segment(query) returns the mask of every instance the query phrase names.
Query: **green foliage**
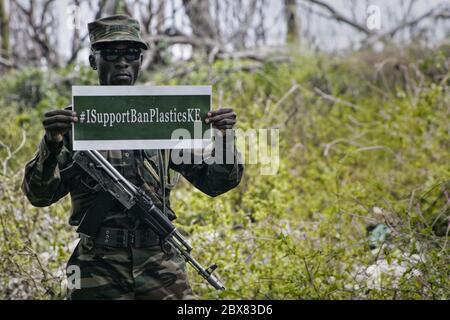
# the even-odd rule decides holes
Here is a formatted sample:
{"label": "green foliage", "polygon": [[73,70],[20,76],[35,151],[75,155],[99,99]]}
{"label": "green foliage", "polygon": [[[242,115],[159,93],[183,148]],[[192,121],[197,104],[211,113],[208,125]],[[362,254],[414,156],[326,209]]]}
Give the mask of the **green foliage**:
{"label": "green foliage", "polygon": [[[233,106],[237,110],[240,129],[259,128],[278,128],[280,133],[280,163],[276,175],[261,175],[262,164],[246,165],[244,178],[238,188],[216,198],[206,196],[183,180],[172,194],[172,203],[179,217],[177,224],[188,236],[195,249],[192,253],[205,265],[213,261],[219,264],[218,272],[227,289],[220,293],[214,291],[190,269],[191,283],[200,298],[211,299],[449,299],[450,264],[448,244],[450,171],[448,70],[448,47],[433,50],[406,50],[401,54],[397,52],[365,52],[339,57],[320,55],[297,56],[287,63],[268,62],[250,72],[245,71],[253,62],[220,61],[211,66],[200,61],[186,62],[178,68],[160,70],[142,75],[145,80],[160,85],[197,84],[214,84],[214,105]],[[43,132],[40,122],[43,110],[65,106],[69,100],[71,84],[95,84],[95,75],[85,67],[75,71],[70,67],[64,70],[52,71],[27,70],[7,75],[0,87],[1,117],[6,120],[0,129],[0,141],[13,152],[20,143],[24,129],[27,137],[24,145],[7,163],[0,185],[1,256],[6,258],[0,264],[0,298],[60,298],[65,294],[61,285],[62,271],[70,253],[68,247],[76,234],[66,225],[70,204],[65,200],[48,208],[32,208],[20,191],[21,171],[26,160],[31,158]],[[367,228],[379,223],[387,225],[391,234],[380,247],[370,251]],[[7,147],[0,148],[0,160],[8,159]]]}

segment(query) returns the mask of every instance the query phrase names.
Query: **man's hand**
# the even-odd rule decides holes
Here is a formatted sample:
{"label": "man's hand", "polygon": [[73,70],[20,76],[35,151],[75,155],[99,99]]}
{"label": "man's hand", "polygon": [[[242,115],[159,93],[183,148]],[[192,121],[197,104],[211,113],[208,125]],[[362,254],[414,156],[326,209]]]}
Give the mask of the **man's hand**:
{"label": "man's hand", "polygon": [[49,144],[55,145],[59,144],[63,139],[63,135],[68,132],[71,128],[71,124],[78,121],[76,113],[70,110],[64,110],[53,110],[45,113],[44,118],[42,122],[45,130],[46,140]]}
{"label": "man's hand", "polygon": [[214,129],[215,128],[220,130],[224,133],[226,129],[233,129],[233,128],[237,121],[237,116],[235,112],[234,112],[232,108],[221,108],[215,111],[208,112],[205,122],[208,124],[211,123]]}

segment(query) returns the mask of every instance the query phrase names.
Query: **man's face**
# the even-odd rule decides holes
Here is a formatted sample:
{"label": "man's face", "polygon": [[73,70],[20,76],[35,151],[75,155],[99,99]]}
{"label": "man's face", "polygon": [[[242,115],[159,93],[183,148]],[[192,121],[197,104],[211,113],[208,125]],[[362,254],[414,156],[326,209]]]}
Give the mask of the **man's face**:
{"label": "man's face", "polygon": [[[109,58],[102,56],[102,54],[97,51],[90,55],[89,59],[92,67],[98,70],[99,81],[100,85],[133,85],[138,77],[140,67],[142,63],[142,54],[139,55],[138,59],[130,61],[130,55],[128,55],[128,59],[124,56],[121,55],[113,61],[107,61],[115,55],[109,55]],[[127,49],[136,49],[140,50],[138,46],[132,42],[113,42],[111,43],[106,43],[96,47],[95,50],[103,51],[105,52],[112,49],[122,50]]]}

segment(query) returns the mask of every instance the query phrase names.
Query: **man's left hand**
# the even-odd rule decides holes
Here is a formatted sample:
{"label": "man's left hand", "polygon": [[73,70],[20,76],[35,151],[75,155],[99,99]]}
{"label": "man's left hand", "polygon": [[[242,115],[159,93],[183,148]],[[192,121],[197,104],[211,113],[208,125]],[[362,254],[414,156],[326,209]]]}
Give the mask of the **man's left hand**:
{"label": "man's left hand", "polygon": [[227,129],[233,129],[233,128],[237,121],[237,116],[235,112],[234,112],[232,108],[220,108],[220,109],[213,111],[208,112],[206,119],[205,118],[205,123],[209,124],[211,123],[214,129],[215,128],[220,130],[223,132]]}

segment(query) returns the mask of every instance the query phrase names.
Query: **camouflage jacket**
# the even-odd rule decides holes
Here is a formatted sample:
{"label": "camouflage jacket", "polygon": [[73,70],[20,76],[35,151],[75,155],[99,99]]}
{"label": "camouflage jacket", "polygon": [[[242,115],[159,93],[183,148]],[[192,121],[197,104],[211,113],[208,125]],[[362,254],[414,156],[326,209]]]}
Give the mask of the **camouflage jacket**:
{"label": "camouflage jacket", "polygon": [[[170,207],[170,192],[173,186],[169,182],[174,174],[180,174],[201,191],[211,196],[216,196],[226,192],[238,185],[243,173],[243,165],[241,164],[239,152],[234,148],[234,164],[208,164],[204,162],[197,164],[175,164],[171,161],[168,150],[160,153],[156,150],[123,150],[99,151],[123,176],[136,185],[142,187],[158,207],[163,211],[163,198],[166,204],[165,211],[170,219],[175,219],[176,215]],[[72,207],[69,223],[75,226],[79,224],[85,212],[92,204],[98,193],[95,188],[96,182],[85,173],[80,174],[68,181],[61,179],[60,170],[65,168],[71,163],[73,154],[70,134],[66,134],[62,144],[57,148],[51,151],[44,137],[41,141],[37,153],[33,159],[26,164],[22,188],[29,201],[35,206],[41,207],[51,205],[70,192]],[[117,203],[109,213],[102,225],[115,228],[140,228],[140,222],[130,213]],[[161,167],[165,175],[164,193],[159,173]],[[230,150],[228,142],[224,150]]]}

